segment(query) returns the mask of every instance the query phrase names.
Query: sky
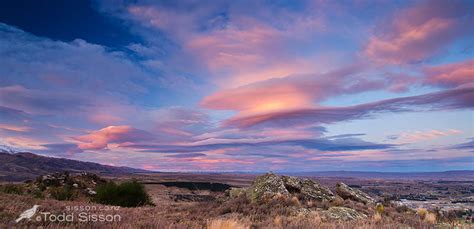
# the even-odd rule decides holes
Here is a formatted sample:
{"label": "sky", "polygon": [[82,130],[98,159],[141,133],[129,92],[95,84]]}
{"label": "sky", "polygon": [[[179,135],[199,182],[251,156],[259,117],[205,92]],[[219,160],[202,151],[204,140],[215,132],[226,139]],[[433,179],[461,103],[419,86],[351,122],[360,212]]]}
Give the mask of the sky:
{"label": "sky", "polygon": [[395,172],[469,170],[474,168],[474,1],[400,1],[392,0],[370,1],[363,0],[345,1],[306,0],[290,1],[212,1],[192,0],[170,1],[122,0],[101,1],[20,0],[0,2],[0,143],[1,147],[51,156],[159,171],[297,172],[346,170]]}

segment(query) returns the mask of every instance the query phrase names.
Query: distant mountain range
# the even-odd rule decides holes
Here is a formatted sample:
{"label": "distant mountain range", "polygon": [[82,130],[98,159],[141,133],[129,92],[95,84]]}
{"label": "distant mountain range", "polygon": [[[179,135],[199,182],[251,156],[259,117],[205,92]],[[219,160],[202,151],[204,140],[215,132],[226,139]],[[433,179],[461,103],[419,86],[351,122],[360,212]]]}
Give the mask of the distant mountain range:
{"label": "distant mountain range", "polygon": [[321,177],[349,177],[363,179],[389,179],[412,180],[443,180],[470,181],[474,181],[474,170],[453,170],[455,171],[431,172],[376,172],[354,171],[334,171],[312,172],[299,172],[292,173],[290,174],[298,176]]}
{"label": "distant mountain range", "polygon": [[[127,167],[118,167],[89,162],[43,156],[27,152],[12,153],[12,151],[0,150],[0,181],[22,181],[35,178],[40,175],[49,174],[62,171],[79,172],[85,171],[98,174],[114,176],[125,175],[129,175],[139,173],[155,173],[151,171],[144,170]],[[365,179],[391,179],[414,180],[439,180],[474,181],[474,170],[434,172],[374,172],[352,171],[334,171],[312,172],[304,172],[284,173],[288,175],[314,177],[339,177]],[[211,172],[191,173],[189,174],[215,174]],[[257,173],[231,172],[234,174],[255,174]],[[219,174],[228,174],[224,172]],[[179,173],[184,175],[187,173]]]}
{"label": "distant mountain range", "polygon": [[78,172],[86,171],[98,174],[109,175],[123,175],[135,173],[149,172],[149,171],[125,167],[117,167],[99,164],[98,163],[86,162],[61,158],[57,158],[42,156],[26,152],[16,153],[6,152],[0,152],[0,181],[21,181],[35,178],[40,175],[63,171]]}

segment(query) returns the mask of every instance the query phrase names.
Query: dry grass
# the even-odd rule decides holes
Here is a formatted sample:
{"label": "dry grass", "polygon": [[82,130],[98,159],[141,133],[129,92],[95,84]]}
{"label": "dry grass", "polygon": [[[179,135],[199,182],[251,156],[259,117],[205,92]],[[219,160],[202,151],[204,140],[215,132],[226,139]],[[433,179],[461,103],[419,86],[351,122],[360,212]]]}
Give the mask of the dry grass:
{"label": "dry grass", "polygon": [[[407,212],[401,213],[391,206],[386,206],[384,214],[363,220],[347,222],[335,221],[326,221],[320,217],[321,203],[300,203],[300,207],[309,208],[311,212],[296,212],[291,209],[296,209],[295,204],[290,197],[283,201],[277,200],[270,200],[266,203],[252,204],[244,197],[226,201],[219,201],[200,203],[187,203],[183,202],[173,203],[156,203],[156,206],[150,206],[134,208],[122,208],[105,212],[108,214],[118,214],[122,217],[120,222],[82,222],[62,223],[40,222],[33,221],[14,224],[13,220],[24,210],[31,208],[33,204],[41,204],[40,211],[44,212],[63,213],[66,206],[91,206],[104,207],[104,205],[75,201],[42,200],[13,194],[0,194],[0,228],[20,227],[69,228],[191,228],[295,228],[303,229],[308,228],[383,228],[432,228],[436,222],[436,216],[433,220],[429,213],[422,219],[413,212]],[[345,201],[344,205],[358,206],[357,204]],[[365,211],[372,211],[371,215],[377,210],[373,207]],[[90,212],[100,214],[104,211],[97,210]]]}
{"label": "dry grass", "polygon": [[424,219],[424,222],[431,224],[435,224],[437,221],[437,219],[436,214],[432,213],[427,213]]}
{"label": "dry grass", "polygon": [[381,213],[380,215],[377,211],[376,215],[375,213],[372,218],[373,222],[378,223],[382,220],[382,218]]}
{"label": "dry grass", "polygon": [[291,201],[292,205],[296,206],[300,206],[301,204],[299,200],[296,196],[293,196],[291,199]]}
{"label": "dry grass", "polygon": [[280,216],[276,216],[274,220],[273,219],[273,223],[275,227],[276,228],[284,228],[282,227],[283,223],[282,218]]}
{"label": "dry grass", "polygon": [[422,219],[424,219],[426,216],[428,212],[427,209],[423,208],[418,208],[416,214]]}
{"label": "dry grass", "polygon": [[250,227],[242,224],[239,220],[231,218],[232,219],[214,219],[209,221],[207,225],[207,228],[210,229],[247,229]]}
{"label": "dry grass", "polygon": [[335,196],[337,197],[333,200],[332,204],[335,206],[343,206],[344,202],[344,199],[339,196]]}
{"label": "dry grass", "polygon": [[383,214],[384,212],[384,205],[380,203],[377,203],[376,206],[376,210],[379,215]]}

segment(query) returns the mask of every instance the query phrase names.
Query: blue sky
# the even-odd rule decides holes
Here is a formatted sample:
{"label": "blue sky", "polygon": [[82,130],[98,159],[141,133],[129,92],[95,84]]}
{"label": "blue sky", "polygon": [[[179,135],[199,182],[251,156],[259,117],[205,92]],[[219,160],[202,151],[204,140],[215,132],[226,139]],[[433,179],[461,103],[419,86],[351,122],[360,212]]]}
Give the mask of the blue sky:
{"label": "blue sky", "polygon": [[434,171],[473,169],[474,43],[474,4],[469,1],[194,1],[140,1],[13,1],[0,4],[0,145],[51,156],[162,171],[311,171],[334,170],[388,171]]}

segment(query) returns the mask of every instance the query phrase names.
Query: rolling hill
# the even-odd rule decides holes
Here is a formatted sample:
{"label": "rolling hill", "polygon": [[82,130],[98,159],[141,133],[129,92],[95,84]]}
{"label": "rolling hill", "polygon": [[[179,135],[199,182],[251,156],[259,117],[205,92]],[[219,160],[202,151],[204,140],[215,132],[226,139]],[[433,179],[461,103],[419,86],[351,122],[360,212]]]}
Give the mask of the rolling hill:
{"label": "rolling hill", "polygon": [[21,181],[35,178],[40,175],[48,174],[61,171],[80,172],[84,171],[106,175],[123,175],[135,173],[146,172],[145,170],[136,169],[127,167],[117,167],[88,162],[67,159],[42,156],[26,152],[14,153],[4,152],[0,152],[0,181]]}

